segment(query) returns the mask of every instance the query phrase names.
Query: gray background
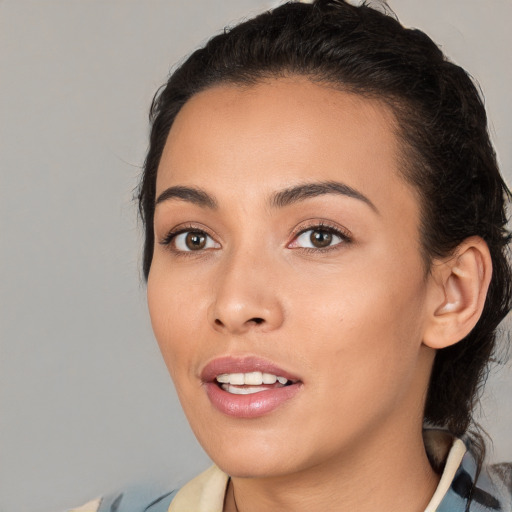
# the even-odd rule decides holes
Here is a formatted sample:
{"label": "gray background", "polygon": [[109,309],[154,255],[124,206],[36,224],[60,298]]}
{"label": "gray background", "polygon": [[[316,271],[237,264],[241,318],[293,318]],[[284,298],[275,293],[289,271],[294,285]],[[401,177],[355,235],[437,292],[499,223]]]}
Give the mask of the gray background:
{"label": "gray background", "polygon": [[[0,0],[0,143],[1,157],[0,206],[0,314],[0,512],[61,511],[131,481],[154,480],[179,485],[208,464],[186,424],[151,333],[139,271],[141,240],[132,195],[147,144],[147,111],[153,93],[165,78],[171,65],[225,25],[278,3],[262,0],[185,1],[159,0]],[[471,71],[485,92],[493,136],[508,183],[512,182],[511,30],[512,0],[390,0],[403,23],[425,29],[452,58]],[[509,364],[491,377],[485,398],[483,423],[495,441],[494,459],[512,459],[512,403],[512,372]]]}

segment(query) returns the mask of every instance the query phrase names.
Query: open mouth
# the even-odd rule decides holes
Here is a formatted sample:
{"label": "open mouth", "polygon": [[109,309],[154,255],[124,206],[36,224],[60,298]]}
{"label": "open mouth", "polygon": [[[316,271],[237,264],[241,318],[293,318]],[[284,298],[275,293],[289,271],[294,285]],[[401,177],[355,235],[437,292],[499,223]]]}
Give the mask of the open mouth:
{"label": "open mouth", "polygon": [[228,416],[243,419],[254,419],[269,414],[294,398],[303,388],[303,381],[293,374],[279,367],[271,361],[254,356],[238,357],[227,356],[215,359],[207,364],[203,369],[200,376],[211,404],[222,413]]}
{"label": "open mouth", "polygon": [[216,384],[223,390],[229,393],[237,395],[247,395],[284,387],[294,384],[299,381],[291,380],[283,376],[257,371],[243,373],[225,373],[217,375],[215,379]]}

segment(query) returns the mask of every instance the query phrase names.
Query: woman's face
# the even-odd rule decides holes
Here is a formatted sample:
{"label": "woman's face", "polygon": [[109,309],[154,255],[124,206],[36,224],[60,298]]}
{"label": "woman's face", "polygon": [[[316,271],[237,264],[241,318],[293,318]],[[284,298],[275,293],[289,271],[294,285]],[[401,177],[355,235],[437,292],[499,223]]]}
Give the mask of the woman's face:
{"label": "woman's face", "polygon": [[249,87],[219,86],[194,95],[182,108],[171,129],[158,170],[154,255],[148,281],[148,301],[154,331],[187,417],[202,446],[222,469],[235,476],[272,476],[288,474],[347,458],[368,442],[385,443],[391,435],[402,439],[421,430],[424,397],[433,358],[432,351],[421,344],[427,321],[431,278],[426,275],[420,250],[418,201],[412,189],[400,178],[398,170],[399,147],[393,131],[394,117],[383,104],[297,78],[277,79]]}

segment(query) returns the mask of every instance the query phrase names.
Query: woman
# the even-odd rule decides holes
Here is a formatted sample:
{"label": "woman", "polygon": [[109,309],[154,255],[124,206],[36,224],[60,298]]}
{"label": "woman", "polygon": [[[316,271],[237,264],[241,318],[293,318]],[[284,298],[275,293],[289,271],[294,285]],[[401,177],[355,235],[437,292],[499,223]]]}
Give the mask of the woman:
{"label": "woman", "polygon": [[510,194],[500,175],[488,135],[484,105],[466,72],[446,59],[436,45],[421,31],[404,29],[394,18],[365,6],[356,7],[339,0],[319,0],[311,4],[289,3],[228,30],[189,57],[168,81],[153,103],[151,140],[140,188],[140,211],[145,224],[144,270],[153,329],[191,427],[216,465],[179,490],[144,500],[128,493],[102,499],[99,510],[198,511],[314,510],[445,511],[512,510],[509,465],[484,467],[481,437],[471,433],[473,407],[495,344],[496,328],[511,307],[511,273],[506,258],[507,242],[505,203]]}

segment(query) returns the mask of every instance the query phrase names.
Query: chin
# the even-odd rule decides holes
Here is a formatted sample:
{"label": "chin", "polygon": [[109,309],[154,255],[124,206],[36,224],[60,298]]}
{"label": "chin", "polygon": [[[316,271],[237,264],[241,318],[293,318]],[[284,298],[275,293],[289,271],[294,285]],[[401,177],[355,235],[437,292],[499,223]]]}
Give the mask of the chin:
{"label": "chin", "polygon": [[250,459],[246,456],[239,453],[232,457],[223,456],[214,460],[215,464],[223,471],[232,477],[239,478],[269,478],[281,476],[295,471],[295,469],[283,467],[283,462],[279,456],[269,458],[263,457],[259,457]]}
{"label": "chin", "polygon": [[290,450],[292,445],[279,440],[279,435],[271,436],[269,440],[263,435],[255,435],[245,428],[240,434],[228,429],[219,436],[212,435],[211,431],[203,435],[197,433],[199,442],[212,460],[219,468],[230,476],[242,478],[261,478],[278,476],[289,472],[291,468],[285,467],[291,463],[294,464],[297,455],[296,450]]}

